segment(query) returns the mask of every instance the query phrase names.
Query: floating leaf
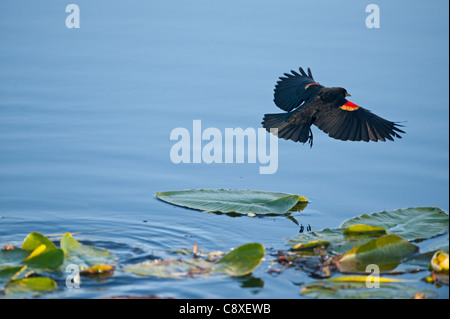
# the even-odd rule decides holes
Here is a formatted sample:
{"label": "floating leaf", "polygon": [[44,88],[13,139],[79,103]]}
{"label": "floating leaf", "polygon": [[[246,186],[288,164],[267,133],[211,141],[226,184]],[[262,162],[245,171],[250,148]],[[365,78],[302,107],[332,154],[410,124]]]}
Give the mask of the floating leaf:
{"label": "floating leaf", "polygon": [[381,227],[362,224],[354,224],[344,229],[343,234],[346,235],[370,234],[374,234],[374,233],[382,235],[386,234],[386,229],[385,229]]}
{"label": "floating leaf", "polygon": [[[48,240],[45,240],[46,237],[38,233],[31,233],[24,242],[26,247],[29,248],[36,247],[33,251],[22,249],[18,249],[4,250],[0,251],[0,269],[17,266],[28,265],[36,270],[57,269],[63,262],[64,256],[61,250],[56,248],[56,246]],[[50,246],[50,250],[47,246],[48,243]],[[45,241],[45,245],[41,243]]]}
{"label": "floating leaf", "polygon": [[78,265],[82,271],[96,265],[107,264],[111,265],[116,263],[116,257],[107,250],[91,246],[83,245],[73,238],[70,233],[67,233],[62,237],[60,245],[66,257],[65,260],[65,264],[74,264]]}
{"label": "floating leaf", "polygon": [[[300,234],[289,240],[288,245],[292,247],[300,243],[306,243],[317,240],[321,240],[330,242],[330,251],[334,253],[343,253],[355,246],[364,244],[374,239],[383,235],[383,229],[389,234],[397,235],[407,240],[418,240],[437,236],[448,232],[449,222],[448,216],[441,210],[437,208],[408,208],[359,216],[346,221],[342,224],[340,229],[326,229],[318,231],[314,231]],[[445,243],[445,238],[440,242]]]}
{"label": "floating leaf", "polygon": [[31,253],[24,261],[28,261],[28,260],[33,258],[41,254],[45,251],[46,251],[47,247],[46,245],[42,244],[37,247]]}
{"label": "floating leaf", "polygon": [[57,248],[54,243],[49,240],[48,238],[41,234],[36,232],[32,232],[25,238],[22,245],[22,249],[34,251],[37,248],[42,245],[46,245],[45,252],[46,252],[57,249]]}
{"label": "floating leaf", "polygon": [[364,282],[347,282],[331,281],[330,279],[316,282],[302,286],[300,293],[305,296],[313,298],[328,299],[367,299],[371,298],[384,299],[406,299],[413,298],[417,293],[421,293],[428,298],[437,297],[437,293],[431,290],[423,290],[410,285],[390,283],[380,283],[379,288],[368,288]]}
{"label": "floating leaf", "polygon": [[418,266],[420,270],[421,269],[424,270],[428,269],[430,265],[430,261],[433,256],[435,252],[425,252],[427,253],[417,254],[407,258],[403,261],[402,262],[403,265],[407,265]]}
{"label": "floating leaf", "polygon": [[39,293],[48,292],[56,289],[57,285],[55,281],[49,278],[43,277],[32,277],[28,278],[23,278],[15,280],[9,281],[5,286],[5,295],[20,295],[23,297],[30,296],[34,296]]}
{"label": "floating leaf", "polygon": [[370,241],[366,244],[356,246],[342,256],[337,265],[341,272],[365,271],[368,264],[375,264],[383,271],[391,270],[395,269],[402,259],[411,255],[417,251],[418,247],[403,239],[394,235],[387,235]]}
{"label": "floating leaf", "polygon": [[212,273],[225,273],[231,276],[242,276],[250,273],[259,265],[264,255],[264,249],[262,245],[257,243],[252,243],[241,246],[230,252],[223,257],[217,262],[213,262],[200,258],[156,260],[129,266],[123,268],[124,272],[131,272],[139,276],[150,276],[159,278],[174,279],[179,279],[190,276],[208,275]]}
{"label": "floating leaf", "polygon": [[4,250],[0,250],[0,269],[8,268],[13,266],[17,266],[21,265],[21,262],[30,255],[30,251],[22,249],[16,248],[17,249]]}
{"label": "floating leaf", "polygon": [[213,269],[217,272],[222,272],[226,273],[231,276],[242,276],[251,273],[260,263],[265,254],[264,248],[261,244],[257,243],[251,243],[239,247],[230,252],[223,257],[218,261]]}
{"label": "floating leaf", "polygon": [[80,275],[84,276],[93,277],[103,277],[112,276],[116,267],[109,265],[96,265],[91,267],[80,272]]}
{"label": "floating leaf", "polygon": [[415,240],[429,238],[448,232],[449,228],[449,216],[439,208],[431,207],[417,207],[419,208],[397,209],[399,210],[385,211],[368,215],[367,214],[345,221],[340,228],[346,228],[352,225],[359,224],[365,224],[385,228],[388,234],[391,234],[399,236],[407,240]]}
{"label": "floating leaf", "polygon": [[330,242],[319,239],[317,240],[306,243],[300,243],[291,248],[292,251],[297,251],[314,250],[314,249],[319,247],[321,248],[325,248],[329,246]]}
{"label": "floating leaf", "polygon": [[380,233],[375,232],[373,233],[354,233],[354,234],[345,236],[342,229],[331,229],[327,228],[319,231],[313,231],[305,233],[300,234],[293,238],[288,241],[288,246],[294,247],[303,244],[307,244],[313,242],[320,241],[329,243],[329,251],[336,253],[343,253],[347,251],[356,245],[360,245],[368,242],[371,240],[380,236]]}
{"label": "floating leaf", "polygon": [[[366,283],[369,278],[371,284],[373,281],[374,276],[372,275],[370,276],[342,276],[328,279],[329,281],[338,282],[361,282]],[[398,282],[409,282],[413,280],[408,280],[395,278],[381,277],[377,277],[377,281],[381,283]]]}
{"label": "floating leaf", "polygon": [[[189,263],[180,259],[172,260],[155,260],[128,266],[123,269],[123,271],[133,273],[139,276],[149,276],[158,278],[171,279],[180,279],[189,275],[190,271],[199,267],[193,265],[193,262]],[[210,267],[209,263],[207,267],[211,268]]]}
{"label": "floating leaf", "polygon": [[33,256],[24,260],[23,263],[33,268],[40,270],[48,270],[46,269],[54,270],[63,264],[64,260],[64,252],[60,249],[57,249],[48,251],[43,250]]}
{"label": "floating leaf", "polygon": [[0,284],[3,284],[7,282],[14,276],[19,272],[22,271],[23,266],[12,266],[14,267],[9,267],[1,269],[0,272]]}
{"label": "floating leaf", "polygon": [[426,252],[435,252],[440,250],[445,251],[449,251],[449,233],[447,232],[446,234],[440,235],[426,240],[422,242],[421,241],[420,248],[421,252],[425,253]]}
{"label": "floating leaf", "polygon": [[232,190],[220,189],[218,190],[194,190],[178,191],[160,192],[156,193],[156,197],[164,201],[175,205],[203,211],[214,212],[246,214],[252,213],[257,214],[285,214],[292,209],[299,210],[298,202],[307,203],[307,199],[301,196],[270,192],[241,190]]}

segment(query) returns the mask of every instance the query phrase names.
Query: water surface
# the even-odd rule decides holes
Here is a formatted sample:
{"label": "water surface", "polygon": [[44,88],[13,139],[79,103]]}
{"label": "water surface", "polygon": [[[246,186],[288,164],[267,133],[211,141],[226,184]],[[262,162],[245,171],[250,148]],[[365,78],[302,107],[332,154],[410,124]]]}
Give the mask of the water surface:
{"label": "water surface", "polygon": [[[278,191],[306,196],[311,202],[304,211],[293,215],[299,223],[317,229],[339,226],[343,220],[365,213],[417,206],[436,206],[448,212],[449,115],[448,109],[448,2],[440,1],[433,5],[420,1],[377,1],[381,11],[381,29],[368,29],[365,25],[365,4],[352,1],[220,1],[137,1],[113,4],[107,1],[77,1],[81,11],[81,29],[66,29],[65,2],[51,1],[27,3],[5,0],[0,5],[0,244],[19,242],[29,232],[38,231],[48,235],[70,232],[106,231],[82,235],[81,239],[105,245],[126,260],[144,259],[149,256],[163,256],[167,250],[191,246],[196,243],[205,250],[226,250],[250,242],[260,242],[269,250],[286,249],[285,241],[298,233],[300,227],[285,217],[250,218],[202,213],[166,205],[153,196],[158,191],[207,188],[222,188]],[[179,126],[192,130],[192,120],[201,119],[203,127],[232,128],[259,128],[264,113],[280,112],[273,103],[273,88],[278,77],[299,66],[311,67],[316,81],[328,86],[344,86],[352,95],[352,102],[361,105],[390,120],[404,121],[406,133],[403,139],[384,143],[359,143],[336,141],[314,127],[314,148],[284,140],[279,140],[279,169],[275,175],[259,175],[258,164],[173,164],[168,156],[174,141],[169,140],[171,130]],[[242,279],[219,278],[214,280],[170,281],[141,279],[122,273],[99,286],[87,284],[78,290],[62,290],[53,296],[93,298],[125,294],[173,296],[179,298],[299,298],[299,283],[312,280],[300,272],[289,271],[277,277],[269,276],[263,266],[253,273],[254,279],[249,285]]]}

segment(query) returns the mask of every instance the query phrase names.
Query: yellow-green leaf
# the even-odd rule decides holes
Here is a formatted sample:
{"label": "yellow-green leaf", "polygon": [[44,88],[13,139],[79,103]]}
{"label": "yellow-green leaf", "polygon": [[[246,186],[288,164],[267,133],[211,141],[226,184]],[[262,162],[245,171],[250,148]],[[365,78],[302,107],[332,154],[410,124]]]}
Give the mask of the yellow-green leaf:
{"label": "yellow-green leaf", "polygon": [[365,271],[368,264],[375,264],[383,271],[391,270],[395,269],[402,259],[408,257],[418,250],[418,247],[395,235],[388,235],[372,240],[365,244],[356,246],[344,254],[338,263],[338,269],[342,272]]}
{"label": "yellow-green leaf", "polygon": [[41,234],[36,232],[32,232],[25,238],[22,245],[22,249],[34,251],[37,248],[42,245],[46,246],[45,252],[49,251],[57,249],[57,248],[53,242],[48,239],[48,238]]}
{"label": "yellow-green leaf", "polygon": [[224,272],[231,276],[242,276],[251,273],[260,263],[265,254],[264,248],[261,244],[257,243],[251,243],[239,247],[228,253],[217,262],[214,268],[215,272]]}
{"label": "yellow-green leaf", "polygon": [[106,265],[100,264],[102,265],[95,265],[84,270],[80,272],[81,275],[86,276],[97,276],[101,277],[114,275],[113,274],[115,267],[110,265]]}
{"label": "yellow-green leaf", "polygon": [[[343,276],[332,278],[327,279],[327,280],[335,282],[367,282],[368,278],[372,283],[374,276],[375,275],[365,276],[358,276],[354,275],[356,276]],[[380,276],[375,279],[381,283],[387,283],[394,282],[392,283],[399,282],[410,282],[414,280],[408,280],[404,279],[394,278],[382,277]]]}
{"label": "yellow-green leaf", "polygon": [[366,234],[370,233],[371,234],[375,233],[382,234],[386,234],[386,229],[382,228],[383,227],[369,225],[361,224],[353,224],[355,225],[351,225],[345,229],[344,230],[343,234],[346,235],[353,235]]}
{"label": "yellow-green leaf", "polygon": [[9,281],[5,286],[5,294],[8,295],[16,295],[16,294],[24,296],[29,296],[27,295],[33,296],[39,293],[48,292],[56,289],[58,284],[52,279],[44,277],[31,277],[29,278],[23,278],[15,280]]}

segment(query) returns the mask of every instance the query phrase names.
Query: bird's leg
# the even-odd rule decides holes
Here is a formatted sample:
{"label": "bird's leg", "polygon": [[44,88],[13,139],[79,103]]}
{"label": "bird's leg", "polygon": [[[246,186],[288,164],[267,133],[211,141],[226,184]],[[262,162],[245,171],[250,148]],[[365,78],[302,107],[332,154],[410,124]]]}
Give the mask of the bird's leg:
{"label": "bird's leg", "polygon": [[313,134],[311,128],[309,128],[309,143],[311,149],[313,145]]}

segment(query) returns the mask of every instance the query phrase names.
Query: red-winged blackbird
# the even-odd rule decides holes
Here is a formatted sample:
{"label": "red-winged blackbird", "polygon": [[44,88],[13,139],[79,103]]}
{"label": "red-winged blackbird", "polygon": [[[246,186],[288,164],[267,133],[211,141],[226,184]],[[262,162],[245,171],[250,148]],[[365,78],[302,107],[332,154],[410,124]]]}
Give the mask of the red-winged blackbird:
{"label": "red-winged blackbird", "polygon": [[271,128],[278,128],[277,137],[304,143],[308,142],[312,148],[313,136],[310,126],[313,124],[333,138],[345,141],[386,141],[386,139],[393,141],[393,137],[402,138],[397,132],[404,133],[397,122],[388,121],[357,105],[347,100],[346,96],[350,96],[344,88],[338,87],[324,87],[315,81],[308,67],[308,75],[303,69],[299,68],[300,74],[295,71],[284,73],[285,77],[281,77],[274,89],[274,101],[276,105],[288,113],[270,114],[265,114],[262,124],[269,132]]}

